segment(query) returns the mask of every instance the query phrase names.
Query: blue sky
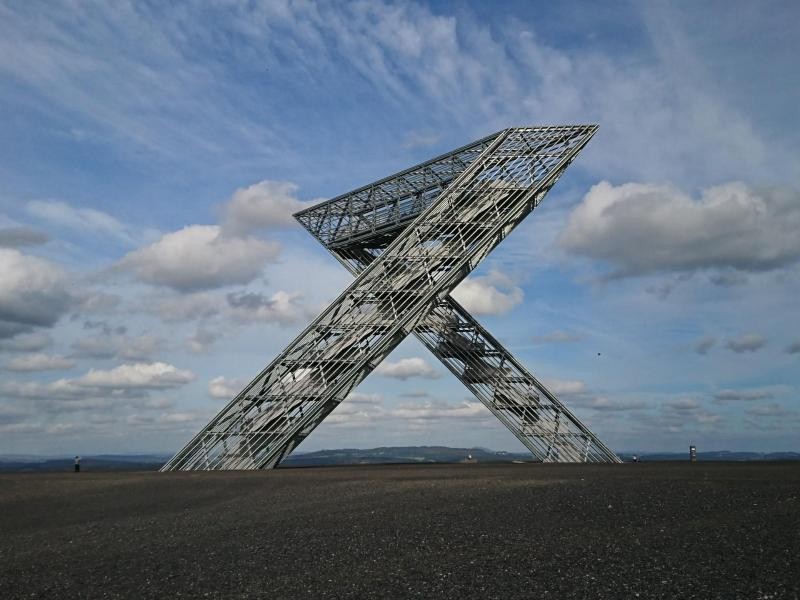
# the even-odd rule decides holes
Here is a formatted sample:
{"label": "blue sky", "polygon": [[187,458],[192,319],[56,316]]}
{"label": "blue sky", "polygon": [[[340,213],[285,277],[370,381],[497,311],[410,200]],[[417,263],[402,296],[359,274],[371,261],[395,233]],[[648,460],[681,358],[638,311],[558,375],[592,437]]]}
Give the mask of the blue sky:
{"label": "blue sky", "polygon": [[[539,209],[481,265],[456,296],[610,445],[619,450],[683,450],[691,442],[703,449],[800,450],[800,318],[796,307],[800,283],[800,159],[797,3],[625,3],[314,3],[224,1],[196,3],[0,2],[0,453],[174,451],[270,360],[348,283],[349,275],[291,220],[291,213],[508,126],[592,122],[601,129]],[[300,448],[420,444],[475,445],[513,450],[521,447],[417,342],[408,340]]]}

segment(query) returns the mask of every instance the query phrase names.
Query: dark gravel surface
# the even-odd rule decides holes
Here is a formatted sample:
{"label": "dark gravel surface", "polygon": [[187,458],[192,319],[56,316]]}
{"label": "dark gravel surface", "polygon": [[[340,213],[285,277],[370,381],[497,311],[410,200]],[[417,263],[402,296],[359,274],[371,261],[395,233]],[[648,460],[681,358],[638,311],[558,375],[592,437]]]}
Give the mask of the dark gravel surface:
{"label": "dark gravel surface", "polygon": [[284,469],[270,472],[169,474],[145,473],[18,474],[0,476],[0,598],[511,598],[797,598],[800,593],[800,463],[662,464],[602,466],[518,465],[433,465]]}

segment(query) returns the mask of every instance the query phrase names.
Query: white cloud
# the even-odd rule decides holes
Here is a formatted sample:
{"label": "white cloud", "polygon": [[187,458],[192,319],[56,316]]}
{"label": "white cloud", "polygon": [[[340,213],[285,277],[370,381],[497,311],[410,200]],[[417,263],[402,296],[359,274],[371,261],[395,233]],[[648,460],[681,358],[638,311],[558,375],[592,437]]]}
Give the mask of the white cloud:
{"label": "white cloud", "polygon": [[174,388],[187,384],[195,378],[191,371],[179,369],[169,363],[157,362],[125,364],[106,370],[92,369],[78,378],[64,378],[45,383],[4,381],[0,383],[0,396],[23,399],[51,401],[69,401],[72,409],[90,408],[103,405],[92,401],[98,399],[104,402],[111,398],[141,401],[145,399],[148,391]]}
{"label": "white cloud", "polygon": [[116,354],[117,357],[128,360],[143,360],[150,359],[161,351],[164,345],[164,340],[153,334],[142,334],[144,335],[132,336],[126,338]]}
{"label": "white cloud", "polygon": [[209,329],[203,325],[200,325],[190,337],[186,341],[188,348],[195,353],[203,353],[209,351],[214,343],[223,335],[219,332]]}
{"label": "white cloud", "polygon": [[25,227],[11,227],[7,228],[0,228],[0,247],[15,248],[26,246],[45,244],[49,239],[49,236],[42,232]]}
{"label": "white cloud", "polygon": [[586,392],[587,388],[584,382],[575,380],[556,380],[547,380],[543,382],[550,391],[557,396],[582,394]]}
{"label": "white cloud", "polygon": [[25,372],[56,370],[64,370],[69,369],[75,366],[75,361],[62,356],[34,353],[36,354],[27,354],[16,357],[7,363],[4,367],[7,370]]}
{"label": "white cloud", "polygon": [[55,225],[75,229],[81,231],[104,235],[115,238],[127,244],[135,244],[136,240],[130,229],[114,217],[104,212],[89,208],[80,208],[74,207],[63,201],[45,200],[36,200],[28,203],[27,210],[31,215]]}
{"label": "white cloud", "polygon": [[69,309],[74,300],[68,289],[68,278],[62,270],[51,263],[39,258],[25,255],[14,249],[0,249],[0,326],[0,338],[9,337],[36,327],[51,327]]}
{"label": "white cloud", "polygon": [[675,411],[692,411],[700,409],[701,407],[700,403],[691,398],[681,398],[668,401],[664,405],[669,409]]}
{"label": "white cloud", "polygon": [[751,401],[774,398],[776,390],[772,388],[752,388],[750,389],[725,389],[717,391],[713,394],[714,400],[718,402],[737,401]]}
{"label": "white cloud", "polygon": [[[199,59],[199,49],[210,42],[200,20],[187,24],[181,12],[166,8],[151,10],[129,3],[114,7],[74,5],[62,11],[65,20],[19,7],[3,9],[0,21],[0,69],[16,81],[30,100],[30,110],[46,111],[57,126],[79,143],[87,140],[105,144],[117,143],[113,147],[128,154],[153,154],[155,159],[207,166],[209,160],[267,159],[270,143],[278,140],[252,111],[260,101],[244,93],[241,86],[216,65]],[[73,28],[76,21],[82,22],[81,36],[75,36]],[[218,14],[232,28],[231,15]]]}
{"label": "white cloud", "polygon": [[748,333],[737,338],[729,339],[726,343],[726,347],[736,353],[756,352],[762,348],[767,344],[767,339],[761,335],[753,333]]}
{"label": "white cloud", "polygon": [[239,394],[243,390],[247,383],[246,381],[237,379],[229,379],[222,376],[211,379],[208,386],[208,393],[212,398],[226,400],[231,400]]}
{"label": "white cloud", "polygon": [[72,356],[79,358],[103,359],[118,358],[128,360],[143,360],[152,359],[162,348],[164,344],[162,339],[152,334],[146,334],[135,336],[116,334],[107,331],[100,334],[83,337],[72,343]]}
{"label": "white cloud", "polygon": [[749,408],[744,412],[752,416],[759,417],[792,417],[797,415],[796,411],[792,411],[777,403],[774,402],[763,405]]}
{"label": "white cloud", "polygon": [[185,412],[177,412],[155,413],[151,412],[146,414],[137,413],[126,415],[122,421],[127,428],[134,429],[138,431],[158,431],[167,432],[174,434],[185,431],[190,431],[198,428],[208,421],[208,416],[199,411],[189,411]]}
{"label": "white cloud", "polygon": [[72,355],[79,358],[106,359],[114,357],[119,349],[122,336],[113,336],[106,334],[87,336],[74,341],[71,346],[73,351]]}
{"label": "white cloud", "polygon": [[621,398],[608,398],[592,394],[584,382],[577,380],[560,380],[550,379],[543,382],[547,389],[557,396],[565,400],[567,405],[592,409],[596,411],[610,412],[636,410],[647,408],[648,404],[639,399]]}
{"label": "white cloud", "polygon": [[417,377],[432,379],[438,378],[441,374],[423,359],[419,357],[414,357],[410,358],[405,358],[395,362],[384,360],[374,371],[381,376],[404,380]]}
{"label": "white cloud", "polygon": [[249,237],[242,238],[222,236],[219,226],[193,225],[165,235],[158,241],[129,253],[118,263],[121,269],[130,271],[143,282],[164,286],[184,292],[248,283],[260,275],[266,263],[277,256],[280,246],[275,242],[267,242]]}
{"label": "white cloud", "polygon": [[357,392],[352,392],[347,396],[346,401],[355,403],[370,404],[375,404],[380,402],[383,398],[381,394],[372,394],[359,392],[355,391]]}
{"label": "white cloud", "polygon": [[[270,80],[290,94],[304,119],[300,134],[292,135],[292,110],[276,112],[290,120],[279,127],[263,119],[263,94],[254,94],[236,73],[220,68],[219,60],[202,60],[213,36],[202,19],[187,23],[181,9],[142,10],[138,6],[71,8],[73,19],[86,22],[81,39],[69,34],[71,21],[16,8],[6,10],[0,23],[0,56],[9,56],[0,65],[40,102],[58,105],[83,122],[78,129],[71,120],[64,126],[80,139],[93,134],[122,139],[124,148],[153,151],[186,161],[200,156],[263,163],[308,142],[306,131],[324,123],[329,114],[312,101],[337,85],[371,94],[377,107],[364,107],[361,94],[342,95],[337,106],[342,121],[328,124],[343,134],[358,116],[400,138],[412,123],[422,123],[425,129],[466,131],[467,137],[516,123],[597,121],[604,125],[604,148],[589,156],[598,169],[671,177],[701,170],[714,180],[737,169],[762,174],[767,167],[779,173],[792,156],[733,107],[721,84],[729,81],[728,69],[706,70],[699,68],[708,57],[709,39],[716,37],[707,17],[715,12],[713,25],[726,19],[717,11],[707,11],[703,35],[689,40],[663,18],[652,19],[665,30],[659,38],[680,41],[680,51],[655,37],[652,24],[642,43],[648,49],[634,60],[604,51],[603,44],[560,49],[549,45],[526,23],[503,13],[502,33],[467,9],[450,16],[416,3],[374,2],[341,6],[306,3],[257,3],[232,10],[210,9],[214,30],[235,32],[242,44],[215,48],[260,79],[271,64]],[[393,129],[391,120],[373,115],[402,108],[409,117]],[[669,12],[643,9],[642,14]],[[627,17],[639,21],[638,10]],[[293,48],[288,64],[284,52]]]}
{"label": "white cloud", "polygon": [[[666,279],[659,282],[651,284],[645,287],[646,292],[655,296],[661,300],[666,300],[676,288],[683,283],[691,280],[693,273],[680,273],[671,276]],[[709,280],[714,280],[714,277],[709,277]]]}
{"label": "white cloud", "polygon": [[99,320],[95,321],[88,318],[83,324],[83,330],[99,330],[104,335],[116,334],[121,335],[127,333],[127,327],[120,325],[114,327],[104,320]]}
{"label": "white cloud", "polygon": [[248,187],[237,189],[223,208],[222,228],[224,232],[237,236],[245,235],[258,230],[293,227],[297,225],[292,215],[310,204],[299,201],[296,197],[298,186],[292,182],[264,180]]}
{"label": "white cloud", "polygon": [[28,417],[29,413],[17,407],[11,406],[4,404],[0,404],[0,425],[16,424]]}
{"label": "white cloud", "polygon": [[47,383],[33,382],[5,381],[0,382],[0,395],[10,398],[16,398],[36,400],[64,400],[83,399],[92,397],[91,391],[75,384],[73,379],[60,379],[56,381]]}
{"label": "white cloud", "polygon": [[[510,122],[533,123],[584,122],[588,120],[602,123],[603,148],[590,149],[583,162],[600,170],[663,177],[686,177],[687,173],[719,180],[720,175],[743,170],[780,172],[781,167],[770,163],[771,155],[782,167],[790,163],[791,147],[771,150],[768,139],[720,93],[716,73],[697,68],[706,57],[708,33],[693,40],[682,40],[681,53],[645,41],[649,55],[633,62],[603,51],[603,47],[562,49],[548,45],[525,20],[503,20],[502,35],[467,10],[456,15],[436,14],[421,4],[373,2],[344,9],[292,4],[258,9],[261,27],[252,25],[253,16],[244,14],[239,17],[254,42],[279,49],[283,43],[298,44],[307,51],[297,55],[304,69],[324,81],[331,71],[348,76],[354,85],[368,85],[384,103],[420,115],[427,128],[485,132],[502,128]],[[280,37],[284,27],[292,32],[290,41]],[[344,74],[338,64],[344,59],[350,68]],[[680,33],[669,27],[670,40]]]}
{"label": "white cloud", "polygon": [[716,338],[713,336],[703,336],[696,341],[694,345],[694,351],[698,354],[704,355],[708,353],[711,348],[716,344]]}
{"label": "white cloud", "polygon": [[722,416],[718,414],[707,411],[697,411],[690,413],[692,417],[697,423],[702,424],[710,425],[720,423],[722,420]]}
{"label": "white cloud", "polygon": [[9,339],[0,339],[0,351],[11,352],[38,352],[46,348],[52,344],[52,338],[49,333],[41,331],[30,333],[17,335]]}
{"label": "white cloud", "polygon": [[194,410],[193,412],[181,412],[164,414],[160,419],[167,423],[193,423],[206,421],[207,417],[203,414]]}
{"label": "white cloud", "polygon": [[84,289],[76,291],[77,306],[75,308],[75,313],[90,315],[95,315],[106,313],[113,313],[123,300],[120,296],[102,291]]}
{"label": "white cloud", "polygon": [[483,419],[492,416],[481,402],[471,401],[466,401],[460,404],[453,404],[442,402],[407,403],[389,411],[392,417],[416,421],[424,421],[457,418],[455,419]]}
{"label": "white cloud", "polygon": [[709,274],[709,281],[715,285],[722,287],[732,287],[746,284],[749,280],[749,278],[741,272],[736,271],[722,272],[717,272]]}
{"label": "white cloud", "polygon": [[43,427],[37,424],[29,423],[10,423],[6,424],[0,423],[0,432],[7,434],[39,434],[43,433]]}
{"label": "white cloud", "polygon": [[770,440],[774,439],[775,434],[784,433],[789,435],[790,445],[794,439],[791,435],[796,433],[798,422],[800,422],[796,415],[785,416],[781,418],[769,419],[763,418],[765,415],[754,415],[758,418],[752,419],[746,419],[744,424],[749,431],[754,431],[763,432],[767,434]]}
{"label": "white cloud", "polygon": [[571,252],[607,262],[614,268],[612,276],[627,276],[666,271],[692,271],[700,269],[732,269],[746,271],[762,271],[786,265],[800,259],[800,195],[794,190],[773,188],[759,190],[738,182],[709,188],[696,200],[670,186],[632,183],[616,186],[604,181],[592,187],[578,207],[573,210],[559,241],[562,247]]}
{"label": "white cloud", "polygon": [[166,297],[160,296],[144,302],[146,310],[155,314],[165,322],[174,323],[188,321],[215,316],[224,308],[226,302],[223,298],[207,292],[197,292]]}
{"label": "white cloud", "polygon": [[661,402],[660,407],[660,413],[654,414],[649,412],[637,415],[636,420],[637,424],[644,427],[645,434],[649,437],[655,435],[653,431],[659,431],[674,434],[693,431],[697,431],[699,425],[701,430],[708,431],[709,426],[714,426],[716,431],[724,428],[724,416],[707,410],[702,403],[695,398],[688,396],[680,396]]}
{"label": "white cloud", "polygon": [[640,410],[648,407],[648,404],[641,400],[637,399],[631,399],[621,398],[611,399],[604,397],[579,397],[572,400],[575,405],[599,411],[619,411]]}
{"label": "white cloud", "polygon": [[359,428],[374,426],[378,420],[385,417],[385,412],[379,405],[382,399],[381,394],[366,394],[358,392],[352,392],[345,400],[339,404],[325,420],[325,424],[330,424],[338,427]]}
{"label": "white cloud", "polygon": [[498,271],[491,271],[487,276],[468,277],[455,288],[452,295],[469,312],[474,315],[499,315],[507,313],[522,302],[524,295],[522,289],[513,284],[510,278]]}
{"label": "white cloud", "polygon": [[402,144],[405,149],[413,149],[429,147],[434,145],[440,141],[442,136],[439,134],[428,132],[423,132],[412,130],[406,134]]}
{"label": "white cloud", "polygon": [[188,370],[181,370],[170,364],[159,362],[145,363],[123,364],[108,370],[100,370],[92,369],[74,382],[78,385],[84,387],[119,389],[139,388],[144,389],[159,389],[177,387],[190,382],[194,379],[194,374]]}
{"label": "white cloud", "polygon": [[229,307],[229,312],[235,319],[245,322],[260,321],[277,323],[283,325],[293,324],[305,315],[301,303],[302,295],[298,293],[290,293],[280,290],[268,297],[263,294],[254,292],[244,292],[228,293],[226,297]]}
{"label": "white cloud", "polygon": [[413,390],[409,392],[403,392],[399,394],[399,396],[409,398],[427,398],[431,396],[429,392],[422,390]]}

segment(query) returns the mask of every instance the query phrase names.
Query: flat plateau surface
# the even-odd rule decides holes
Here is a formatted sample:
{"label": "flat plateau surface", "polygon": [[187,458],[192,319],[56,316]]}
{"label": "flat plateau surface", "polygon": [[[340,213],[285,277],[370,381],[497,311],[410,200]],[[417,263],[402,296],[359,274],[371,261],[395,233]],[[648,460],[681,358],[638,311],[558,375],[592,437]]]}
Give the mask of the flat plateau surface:
{"label": "flat plateau surface", "polygon": [[644,463],[606,466],[510,464],[380,466],[286,469],[267,472],[18,474],[0,475],[0,598],[532,598],[797,598],[800,593],[800,463]]}

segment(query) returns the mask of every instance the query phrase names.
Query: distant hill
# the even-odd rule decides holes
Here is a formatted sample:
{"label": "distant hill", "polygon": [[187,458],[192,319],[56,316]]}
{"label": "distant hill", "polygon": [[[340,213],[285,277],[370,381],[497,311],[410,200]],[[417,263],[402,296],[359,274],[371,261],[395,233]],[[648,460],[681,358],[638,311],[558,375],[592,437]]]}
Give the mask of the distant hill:
{"label": "distant hill", "polygon": [[436,446],[413,446],[411,447],[382,447],[371,449],[337,449],[295,454],[282,461],[281,466],[290,467],[295,466],[363,464],[433,463],[453,463],[469,461],[482,462],[532,461],[530,453],[511,453],[503,451],[495,451],[483,448],[456,448]]}
{"label": "distant hill", "polygon": [[[719,451],[697,452],[697,461],[767,461],[800,460],[800,453],[796,452],[775,452],[767,453],[732,451],[725,450]],[[643,461],[673,461],[688,460],[688,452],[678,453],[644,453],[638,454],[639,459]],[[626,461],[632,460],[633,453],[619,453],[620,458]]]}
{"label": "distant hill", "polygon": [[[157,470],[171,457],[164,455],[95,455],[95,456],[81,456],[81,471],[136,471]],[[74,457],[63,458],[20,456],[0,456],[0,472],[47,472],[70,471],[74,470]]]}
{"label": "distant hill", "polygon": [[[480,462],[535,462],[530,454],[495,451],[484,448],[455,448],[439,446],[412,446],[408,447],[383,447],[368,449],[335,449],[293,454],[282,462],[281,467],[296,467],[340,465]],[[169,459],[170,455],[98,455],[82,456],[80,470],[89,472],[116,471],[156,471]],[[74,457],[48,457],[25,455],[0,456],[0,472],[64,472],[73,470]],[[768,453],[725,451],[698,452],[698,461],[759,461],[800,460],[800,452],[776,452]],[[663,453],[638,453],[639,460],[644,462],[665,461],[688,461],[688,453]],[[634,453],[626,452],[618,454],[626,462],[631,461]]]}
{"label": "distant hill", "polygon": [[[483,448],[456,448],[432,446],[430,447],[386,447],[370,449],[336,449],[294,454],[283,461],[281,467],[289,467],[364,464],[443,463],[454,463],[467,461],[482,462],[532,461],[530,454],[495,451]],[[167,455],[91,455],[81,457],[81,471],[128,471],[157,470],[171,457]],[[17,456],[0,456],[0,472],[43,472],[72,471],[74,466],[74,457],[61,458],[53,457]]]}

